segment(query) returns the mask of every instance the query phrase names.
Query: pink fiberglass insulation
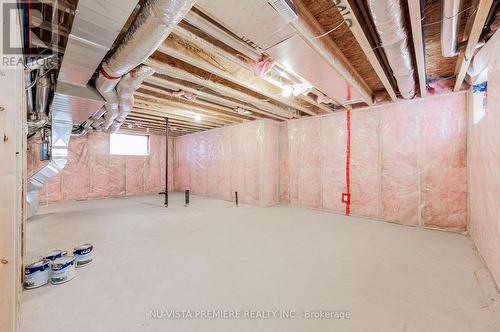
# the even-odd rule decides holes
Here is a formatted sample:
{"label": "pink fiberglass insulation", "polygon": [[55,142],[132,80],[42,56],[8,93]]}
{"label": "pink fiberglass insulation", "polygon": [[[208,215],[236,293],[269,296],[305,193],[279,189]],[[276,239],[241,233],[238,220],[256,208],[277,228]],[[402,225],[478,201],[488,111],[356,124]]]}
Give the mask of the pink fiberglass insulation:
{"label": "pink fiberglass insulation", "polygon": [[417,162],[417,155],[419,124],[419,112],[409,111],[406,103],[402,104],[395,104],[380,110],[381,168],[381,175],[382,183],[380,195],[382,213],[381,217],[385,220],[411,225],[419,225],[419,180]]}
{"label": "pink fiberglass insulation", "polygon": [[299,205],[314,208],[322,208],[321,177],[321,141],[320,130],[321,118],[315,116],[315,118],[292,121],[288,123],[289,151],[289,175],[290,203],[293,205]]}
{"label": "pink fiberglass insulation", "polygon": [[458,231],[464,231],[466,227],[467,209],[466,130],[466,113],[465,109],[467,104],[466,95],[462,93],[458,95],[450,95],[439,98],[440,104],[434,104],[424,103],[420,109],[420,156],[422,219],[426,225],[450,229]]}
{"label": "pink fiberglass insulation", "polygon": [[234,200],[234,192],[238,192],[239,202],[263,206],[276,205],[278,194],[277,190],[278,164],[278,144],[279,124],[272,121],[264,120],[262,121],[255,121],[180,137],[175,140],[176,159],[175,176],[175,189],[179,191],[190,190],[193,194],[214,197],[229,200]]}
{"label": "pink fiberglass insulation", "polygon": [[289,177],[288,154],[288,148],[289,150],[288,141],[288,122],[280,122],[279,143],[279,159],[280,163],[279,170],[279,197],[280,203],[288,204],[289,200],[289,185],[288,181]]}
{"label": "pink fiberglass insulation", "polygon": [[70,140],[68,155],[68,162],[62,173],[62,184],[63,196],[65,200],[84,200],[88,199],[89,183],[90,178],[88,160],[88,135],[79,139]]}
{"label": "pink fiberglass insulation", "polygon": [[[81,200],[147,193],[154,193],[164,190],[165,176],[165,137],[150,135],[150,156],[135,156],[109,155],[109,134],[89,134],[83,137],[73,137],[70,142],[69,149],[69,161],[61,174],[51,179],[46,187],[41,188],[40,197],[41,204],[64,200]],[[35,136],[29,143],[28,156],[28,171],[33,173],[47,162],[39,162],[39,138]],[[170,139],[169,164],[169,188],[172,189],[173,169],[173,143]]]}
{"label": "pink fiberglass insulation", "polygon": [[[130,156],[126,158],[126,190],[127,194],[136,194],[144,192],[144,170],[146,166],[145,164],[146,158],[139,156]],[[157,179],[158,182],[161,179]]]}
{"label": "pink fiberglass insulation", "polygon": [[[351,214],[411,225],[422,225],[463,232],[466,226],[466,132],[465,128],[466,94],[459,93],[356,110],[351,111],[351,165],[350,169],[351,201]],[[346,191],[346,112],[338,112],[330,115],[289,121],[281,127],[281,148],[287,145],[286,150],[281,149],[281,169],[288,170],[288,178],[282,174],[280,178],[281,187],[286,188],[285,195],[281,194],[281,202],[293,205],[323,209],[345,214],[345,204],[341,201],[342,193]]]}
{"label": "pink fiberglass insulation", "polygon": [[[500,70],[496,69],[488,71],[488,97],[487,110],[483,117],[477,116],[482,110],[482,97],[479,95],[479,106],[473,102],[469,123],[470,127],[469,164],[470,220],[469,225],[471,235],[480,253],[484,259],[497,283],[500,288],[500,206],[499,202],[500,192],[500,183],[498,179],[500,171]],[[475,120],[471,121],[474,116]]]}
{"label": "pink fiberglass insulation", "polygon": [[321,134],[322,172],[321,176],[322,180],[322,208],[337,213],[345,214],[345,205],[341,201],[341,193],[346,192],[346,142],[347,138],[346,123],[346,112],[335,113],[330,116],[321,118],[321,125],[320,130]]}
{"label": "pink fiberglass insulation", "polygon": [[351,177],[351,213],[355,215],[377,218],[381,217],[381,203],[380,194],[382,181],[381,174],[380,150],[379,128],[380,110],[375,111],[370,109],[351,112],[351,167],[350,171]]}
{"label": "pink fiberglass insulation", "polygon": [[90,176],[88,198],[104,198],[109,196],[110,169],[109,168],[109,156],[107,152],[109,149],[109,141],[105,135],[90,135],[87,137],[88,153],[88,163]]}

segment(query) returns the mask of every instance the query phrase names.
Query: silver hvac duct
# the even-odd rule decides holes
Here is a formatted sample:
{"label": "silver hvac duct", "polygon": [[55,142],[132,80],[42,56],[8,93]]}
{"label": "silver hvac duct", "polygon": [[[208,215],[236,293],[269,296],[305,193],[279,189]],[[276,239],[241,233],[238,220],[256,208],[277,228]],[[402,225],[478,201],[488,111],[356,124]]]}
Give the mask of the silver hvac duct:
{"label": "silver hvac duct", "polygon": [[406,31],[404,27],[404,18],[400,4],[400,0],[368,0],[370,11],[384,50],[401,94],[404,99],[410,99],[414,97],[415,93],[415,85],[411,55],[407,40],[408,39]]}
{"label": "silver hvac duct", "polygon": [[119,99],[116,88],[122,76],[128,73],[133,69],[144,62],[159,46],[172,31],[175,26],[182,20],[197,0],[150,0],[145,3],[125,38],[123,43],[119,46],[112,56],[103,63],[96,82],[96,87],[106,101],[106,109],[104,126],[104,130],[108,130],[119,115]]}
{"label": "silver hvac duct", "polygon": [[461,8],[462,0],[442,0],[442,11],[441,34],[441,51],[443,57],[453,57],[457,55],[458,26],[460,17],[459,13]]}
{"label": "silver hvac duct", "polygon": [[80,0],[77,5],[76,12],[59,73],[53,100],[50,109],[51,131],[50,162],[31,177],[28,181],[27,201],[28,205],[28,218],[32,216],[37,212],[39,205],[39,189],[49,182],[50,178],[59,174],[65,166],[68,160],[68,148],[74,122],[82,122],[91,114],[103,106],[105,100],[91,87],[86,85],[108,51],[137,4],[138,0]]}
{"label": "silver hvac duct", "polygon": [[468,74],[474,79],[485,70],[490,67],[499,68],[500,60],[500,30],[499,28],[481,49],[474,57],[472,61],[471,65],[468,70]]}
{"label": "silver hvac duct", "polygon": [[154,74],[155,70],[154,68],[144,65],[142,65],[132,70],[121,79],[117,87],[117,91],[119,98],[119,114],[113,124],[112,123],[111,132],[116,133],[120,128],[123,123],[133,107],[134,101],[133,94],[143,82],[145,79]]}

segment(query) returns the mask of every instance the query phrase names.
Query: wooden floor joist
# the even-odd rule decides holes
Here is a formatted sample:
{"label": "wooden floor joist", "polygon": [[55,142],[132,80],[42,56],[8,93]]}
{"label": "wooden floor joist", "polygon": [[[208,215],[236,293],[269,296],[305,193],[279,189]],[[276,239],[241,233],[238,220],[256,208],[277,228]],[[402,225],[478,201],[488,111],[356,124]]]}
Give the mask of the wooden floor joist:
{"label": "wooden floor joist", "polygon": [[425,59],[425,55],[424,42],[422,33],[421,0],[408,0],[408,6],[410,17],[414,49],[416,61],[419,80],[419,84],[420,92],[421,97],[425,97],[427,93],[426,82]]}
{"label": "wooden floor joist", "polygon": [[[152,106],[148,104],[143,104],[137,103],[134,107],[137,113],[140,113],[148,115],[154,115],[163,117],[167,117],[184,121],[189,122],[195,122],[193,118],[180,114],[174,109],[162,108],[160,109],[156,107]],[[204,126],[208,129],[215,128],[222,125],[219,123],[212,123],[204,119],[196,123]]]}
{"label": "wooden floor joist", "polygon": [[319,23],[309,11],[302,0],[293,0],[299,16],[299,20],[291,21],[290,23],[300,35],[303,40],[335,70],[342,76],[343,76],[350,85],[359,92],[362,97],[363,101],[369,105],[373,105],[373,92],[368,85],[355,69],[331,38],[314,38],[326,33]]}
{"label": "wooden floor joist", "polygon": [[221,118],[225,118],[237,121],[248,120],[254,117],[240,116],[233,109],[221,106],[208,103],[201,100],[196,99],[192,100],[186,100],[183,98],[177,98],[169,96],[165,93],[167,93],[164,88],[159,88],[147,84],[143,84],[139,90],[146,93],[151,92],[153,96],[161,97],[171,101],[183,102],[187,105],[189,105],[211,112],[211,114],[220,116]]}
{"label": "wooden floor joist", "polygon": [[475,14],[468,18],[473,22],[471,26],[465,50],[461,53],[458,59],[460,65],[457,64],[458,71],[454,89],[455,92],[459,91],[465,78],[468,69],[481,34],[486,20],[490,10],[493,0],[480,0],[477,7]]}
{"label": "wooden floor joist", "polygon": [[356,15],[355,11],[348,0],[339,0],[334,3],[339,9],[343,15],[344,19],[352,21],[349,27],[351,31],[364,53],[389,95],[392,101],[396,101],[397,97],[393,87],[392,86],[387,75],[384,70],[379,60],[374,52],[373,48],[362,28],[362,24]]}
{"label": "wooden floor joist", "polygon": [[215,123],[222,124],[232,124],[241,122],[241,120],[237,121],[225,119],[213,114],[205,109],[197,108],[192,107],[183,103],[171,102],[165,99],[138,92],[136,92],[135,95],[137,97],[138,105],[141,103],[156,107],[160,110],[165,107],[175,109],[178,114],[182,114],[188,116],[193,117],[197,114],[204,117],[208,121]]}
{"label": "wooden floor joist", "polygon": [[163,74],[182,80],[188,81],[206,87],[219,93],[236,99],[245,102],[252,104],[270,113],[291,119],[301,117],[293,110],[288,110],[268,102],[267,100],[261,99],[223,85],[215,83],[209,79],[203,78],[163,62],[151,58],[145,61],[145,64],[155,68],[157,72]]}
{"label": "wooden floor joist", "polygon": [[275,115],[247,104],[230,99],[227,96],[217,95],[213,93],[209,93],[206,88],[205,90],[195,89],[186,85],[175,82],[171,80],[165,79],[155,76],[151,76],[145,80],[145,82],[158,86],[170,89],[178,90],[182,90],[186,91],[211,102],[230,107],[234,109],[238,107],[246,109],[251,111],[257,115],[264,115],[269,116],[276,119],[283,120],[287,118]]}

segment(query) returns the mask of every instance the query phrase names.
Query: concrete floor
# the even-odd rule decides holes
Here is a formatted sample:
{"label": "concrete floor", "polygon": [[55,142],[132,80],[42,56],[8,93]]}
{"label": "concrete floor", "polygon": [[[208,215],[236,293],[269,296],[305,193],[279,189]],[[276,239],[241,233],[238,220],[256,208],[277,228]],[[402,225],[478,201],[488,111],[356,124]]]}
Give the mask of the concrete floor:
{"label": "concrete floor", "polygon": [[[486,270],[475,253],[472,242],[466,236],[340,216],[319,211],[285,207],[261,208],[246,206],[235,207],[229,202],[193,196],[190,208],[182,207],[182,194],[173,194],[169,209],[163,208],[159,195],[54,204],[44,209],[28,225],[28,257],[34,257],[54,249],[66,249],[88,242],[95,244],[95,260],[90,266],[77,270],[77,277],[68,283],[56,286],[48,286],[23,292],[22,315],[22,331],[239,331],[409,331],[454,331],[500,331],[500,300]],[[278,313],[295,315],[296,319],[151,319],[151,310],[157,310],[166,315],[173,310],[189,310],[192,315],[200,314],[195,310],[234,310],[233,315],[248,315],[247,310],[292,310]],[[296,318],[304,315],[304,310],[349,311],[351,318],[345,320]]]}

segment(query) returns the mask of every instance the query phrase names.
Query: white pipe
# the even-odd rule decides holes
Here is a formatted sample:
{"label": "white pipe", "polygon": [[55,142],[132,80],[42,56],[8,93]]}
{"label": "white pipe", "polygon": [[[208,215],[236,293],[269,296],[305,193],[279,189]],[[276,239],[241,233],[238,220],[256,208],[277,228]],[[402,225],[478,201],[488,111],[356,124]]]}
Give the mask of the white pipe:
{"label": "white pipe", "polygon": [[142,65],[132,70],[121,79],[117,87],[117,91],[119,98],[119,113],[111,127],[111,132],[116,133],[118,131],[128,115],[133,108],[134,100],[133,94],[139,87],[145,79],[154,74],[155,70],[151,67],[144,65]]}
{"label": "white pipe", "polygon": [[462,0],[442,0],[442,11],[441,34],[441,49],[443,57],[453,57],[457,55],[457,50],[458,28],[460,16],[459,14],[461,9]]}
{"label": "white pipe", "polygon": [[408,39],[406,31],[404,27],[404,19],[399,0],[368,0],[368,3],[372,17],[381,40],[381,42],[394,76],[397,82],[398,88],[403,98],[410,99],[414,97],[415,93],[415,85],[411,55],[407,40]]}
{"label": "white pipe", "polygon": [[126,74],[149,58],[164,40],[171,33],[173,29],[184,17],[197,0],[150,0],[145,3],[129,31],[125,37],[124,42],[119,46],[111,57],[104,61],[96,81],[96,88],[102,95],[106,101],[106,108],[104,129],[108,130],[115,120],[119,113],[119,100],[116,88],[122,76]]}

